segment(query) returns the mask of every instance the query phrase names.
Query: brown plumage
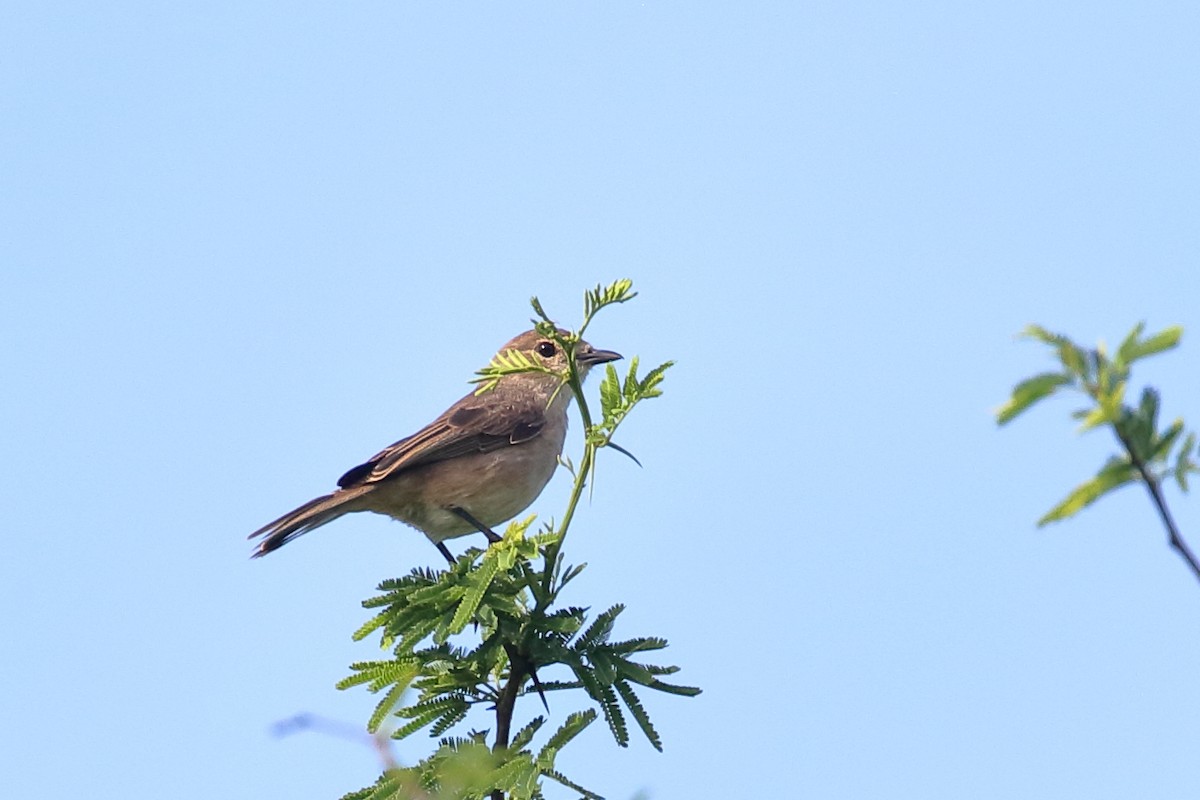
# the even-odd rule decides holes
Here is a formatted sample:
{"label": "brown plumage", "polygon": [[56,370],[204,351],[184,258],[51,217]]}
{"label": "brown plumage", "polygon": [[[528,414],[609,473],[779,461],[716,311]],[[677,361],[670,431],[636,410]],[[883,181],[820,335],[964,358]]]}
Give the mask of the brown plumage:
{"label": "brown plumage", "polygon": [[[566,372],[566,356],[554,340],[529,330],[509,341],[500,352],[516,350],[558,374],[524,373],[503,376],[491,391],[466,395],[420,431],[387,447],[364,463],[349,470],[338,481],[338,490],[314,499],[255,531],[249,538],[262,537],[252,556],[263,556],[299,536],[350,512],[369,511],[384,514],[421,530],[451,562],[453,558],[442,541],[477,531],[494,538],[491,528],[517,516],[535,500],[552,476],[564,443],[571,392],[556,375]],[[574,353],[582,376],[594,364],[620,359],[620,355],[579,342]]]}

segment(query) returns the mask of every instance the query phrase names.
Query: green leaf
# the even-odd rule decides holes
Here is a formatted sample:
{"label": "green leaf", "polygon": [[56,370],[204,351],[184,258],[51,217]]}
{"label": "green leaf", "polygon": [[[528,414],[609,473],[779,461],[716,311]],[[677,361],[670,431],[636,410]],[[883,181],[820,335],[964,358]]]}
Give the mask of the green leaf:
{"label": "green leaf", "polygon": [[620,381],[614,366],[610,363],[605,365],[605,375],[600,386],[601,408],[602,415],[607,417],[619,406],[621,398]]}
{"label": "green leaf", "polygon": [[534,296],[530,300],[531,305],[536,313],[540,318],[543,323],[553,325],[552,321],[543,308],[538,297]]}
{"label": "green leaf", "polygon": [[1114,457],[1096,476],[1076,487],[1067,497],[1048,512],[1038,522],[1039,527],[1074,515],[1112,490],[1136,480],[1138,476],[1137,471],[1127,459]]}
{"label": "green leaf", "polygon": [[636,297],[637,293],[632,291],[632,281],[628,279],[620,279],[603,288],[598,284],[595,289],[585,293],[585,306],[584,310],[585,322],[590,320],[600,309],[608,305],[626,302]]}
{"label": "green leaf", "polygon": [[1188,433],[1177,455],[1174,476],[1183,493],[1188,491],[1187,473],[1197,470],[1191,458],[1191,452],[1196,443],[1196,433]]}
{"label": "green leaf", "polygon": [[1035,324],[1031,324],[1022,329],[1019,335],[1024,337],[1036,339],[1046,344],[1057,345],[1065,341],[1069,341],[1066,337],[1058,334],[1054,334],[1041,326]]}
{"label": "green leaf", "polygon": [[1159,353],[1177,346],[1184,330],[1181,326],[1176,325],[1167,328],[1143,340],[1133,343],[1125,353],[1125,363],[1130,363],[1138,359]]}
{"label": "green leaf", "polygon": [[627,374],[622,387],[622,393],[627,404],[635,401],[638,385],[637,371],[639,366],[639,357],[635,355],[630,359]]}
{"label": "green leaf", "polygon": [[[628,747],[629,738],[628,727],[611,684],[602,686],[595,683],[594,679],[584,679],[584,684],[593,698],[600,706],[610,730],[619,746]],[[586,673],[590,677],[590,673]]]}
{"label": "green leaf", "polygon": [[468,713],[469,707],[464,701],[460,707],[447,709],[431,728],[430,733],[431,738],[441,736],[464,719]]}
{"label": "green leaf", "polygon": [[540,751],[537,757],[538,765],[552,766],[557,753],[596,719],[598,713],[593,709],[588,709],[582,712],[575,712],[569,715],[567,719],[551,737]]}
{"label": "green leaf", "polygon": [[1145,387],[1139,405],[1138,414],[1148,423],[1151,428],[1157,428],[1157,418],[1159,407],[1159,396],[1157,391],[1151,387]]}
{"label": "green leaf", "polygon": [[1103,405],[1098,405],[1085,413],[1079,431],[1082,432],[1093,429],[1101,425],[1117,421],[1117,416]]}
{"label": "green leaf", "polygon": [[639,388],[642,399],[648,399],[654,397],[660,396],[662,392],[657,387],[663,380],[665,371],[675,365],[675,361],[668,361],[652,369],[640,382]]}
{"label": "green leaf", "polygon": [[613,652],[623,654],[630,654],[636,652],[664,649],[668,644],[666,639],[659,637],[635,637],[637,638],[609,644],[609,649]]}
{"label": "green leaf", "polygon": [[485,594],[499,570],[499,560],[495,553],[490,550],[485,556],[481,565],[468,576],[468,586],[450,624],[449,629],[451,633],[458,633],[462,631],[474,616]]}
{"label": "green leaf", "polygon": [[616,618],[626,607],[622,604],[615,604],[598,616],[579,639],[575,646],[576,650],[585,651],[594,644],[606,642],[611,632]]}
{"label": "green leaf", "polygon": [[1011,398],[996,411],[997,425],[1005,425],[1038,401],[1052,394],[1060,387],[1071,382],[1071,378],[1063,373],[1043,373],[1018,383],[1013,389]]}
{"label": "green leaf", "polygon": [[1155,443],[1149,455],[1149,459],[1153,461],[1166,460],[1175,442],[1182,433],[1184,429],[1184,424],[1182,419],[1176,419],[1158,439]]}
{"label": "green leaf", "polygon": [[647,713],[632,688],[627,682],[622,680],[615,684],[618,692],[637,723],[653,747],[660,752],[663,750],[661,739],[651,722]]}
{"label": "green leaf", "polygon": [[539,715],[535,717],[525,726],[513,736],[509,746],[510,751],[519,751],[528,745],[536,733],[546,721],[545,717]]}
{"label": "green leaf", "polygon": [[585,562],[575,566],[568,567],[564,575],[559,582],[560,587],[566,586],[569,583],[583,571],[587,567],[587,563]]}
{"label": "green leaf", "polygon": [[461,694],[450,694],[432,698],[398,710],[397,716],[411,720],[391,733],[392,739],[403,739],[436,721],[437,725],[431,735],[439,736],[463,718],[469,709],[469,704]]}
{"label": "green leaf", "polygon": [[548,770],[541,773],[545,776],[579,793],[586,800],[604,800],[604,797],[588,790],[576,783],[570,780],[561,773],[555,770]]}
{"label": "green leaf", "polygon": [[1145,321],[1138,323],[1127,335],[1118,348],[1116,358],[1119,363],[1126,364],[1130,363],[1136,356],[1131,357],[1135,351],[1139,339],[1145,328]]}
{"label": "green leaf", "polygon": [[647,687],[666,693],[681,696],[693,697],[702,693],[701,688],[665,683],[667,682],[657,681]]}
{"label": "green leaf", "polygon": [[1027,325],[1020,335],[1028,338],[1032,338],[1052,346],[1056,349],[1060,361],[1069,372],[1080,377],[1084,377],[1089,374],[1089,369],[1086,351],[1064,335],[1055,334],[1040,326],[1034,325]]}
{"label": "green leaf", "polygon": [[477,788],[497,789],[503,791],[511,798],[531,798],[537,790],[537,782],[540,772],[533,763],[531,757],[526,754],[518,754],[494,769],[487,779],[486,783],[480,783]]}
{"label": "green leaf", "polygon": [[627,679],[646,686],[653,686],[657,681],[653,672],[640,664],[623,659],[614,660],[613,666],[615,670],[623,679]]}
{"label": "green leaf", "polygon": [[599,683],[606,686],[615,682],[617,674],[615,665],[605,650],[595,650],[590,653],[590,662],[593,674]]}
{"label": "green leaf", "polygon": [[408,687],[408,682],[394,684],[376,706],[367,723],[367,731],[373,734],[377,732],[384,719],[399,702],[401,697]]}

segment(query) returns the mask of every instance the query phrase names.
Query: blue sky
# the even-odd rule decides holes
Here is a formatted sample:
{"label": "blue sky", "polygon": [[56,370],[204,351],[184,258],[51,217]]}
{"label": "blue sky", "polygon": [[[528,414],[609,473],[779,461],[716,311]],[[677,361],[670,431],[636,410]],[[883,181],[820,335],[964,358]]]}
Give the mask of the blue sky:
{"label": "blue sky", "polygon": [[[312,733],[274,739],[270,725],[301,711],[364,722],[373,698],[332,685],[376,648],[349,640],[375,583],[441,557],[415,532],[379,517],[350,517],[252,563],[245,534],[331,486],[342,472],[440,413],[498,346],[527,325],[532,294],[566,325],[578,323],[583,289],[628,275],[641,296],[599,318],[589,339],[651,363],[675,358],[663,396],[638,410],[619,439],[645,466],[610,457],[567,545],[572,560],[590,563],[570,600],[598,608],[624,601],[623,632],[669,637],[668,658],[703,696],[647,698],[667,749],[617,748],[598,724],[561,766],[606,797],[1179,798],[1194,796],[1194,750],[1200,729],[1200,586],[1173,553],[1141,491],[1125,490],[1068,523],[1037,531],[1033,522],[1111,451],[1105,434],[1076,438],[1060,401],[998,433],[990,415],[1015,381],[1050,364],[1038,347],[1012,338],[1029,321],[1089,340],[1118,338],[1136,322],[1185,325],[1184,345],[1136,374],[1162,388],[1166,412],[1200,424],[1200,302],[1200,55],[1200,8],[1186,3],[665,3],[11,4],[0,27],[0,226],[6,270],[0,308],[6,549],[1,561],[0,764],[13,797],[82,785],[93,798],[335,798],[374,779],[379,763],[369,747]],[[1181,528],[1200,544],[1196,502],[1170,493]],[[532,510],[560,514],[568,484],[557,478]],[[430,746],[416,738],[395,748],[410,763]]]}

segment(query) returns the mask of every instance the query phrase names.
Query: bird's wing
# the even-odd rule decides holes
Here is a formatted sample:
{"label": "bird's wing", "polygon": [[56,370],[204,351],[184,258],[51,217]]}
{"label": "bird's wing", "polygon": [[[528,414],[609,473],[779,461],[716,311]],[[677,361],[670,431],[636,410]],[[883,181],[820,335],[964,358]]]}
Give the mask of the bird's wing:
{"label": "bird's wing", "polygon": [[437,419],[415,434],[389,446],[364,463],[349,470],[337,481],[340,488],[379,482],[411,468],[468,454],[487,452],[528,441],[539,435],[545,424],[545,401],[534,397],[503,397],[495,391],[477,397],[469,394]]}

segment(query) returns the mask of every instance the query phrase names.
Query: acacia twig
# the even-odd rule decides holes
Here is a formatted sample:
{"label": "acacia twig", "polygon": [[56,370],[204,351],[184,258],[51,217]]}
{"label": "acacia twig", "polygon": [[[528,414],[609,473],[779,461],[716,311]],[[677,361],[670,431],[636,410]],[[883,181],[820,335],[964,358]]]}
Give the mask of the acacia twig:
{"label": "acacia twig", "polygon": [[1164,498],[1158,477],[1153,474],[1144,460],[1138,455],[1131,442],[1121,430],[1117,424],[1113,424],[1114,433],[1130,457],[1131,463],[1138,472],[1147,489],[1168,533],[1170,545],[1178,552],[1191,569],[1196,578],[1200,581],[1200,562],[1182,536],[1172,516]]}

